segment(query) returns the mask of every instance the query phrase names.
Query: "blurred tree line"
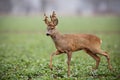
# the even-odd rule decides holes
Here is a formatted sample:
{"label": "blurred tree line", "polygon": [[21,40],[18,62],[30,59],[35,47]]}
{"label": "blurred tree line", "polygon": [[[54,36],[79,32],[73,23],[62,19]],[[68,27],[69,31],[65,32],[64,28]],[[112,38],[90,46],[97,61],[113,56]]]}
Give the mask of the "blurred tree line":
{"label": "blurred tree line", "polygon": [[31,14],[39,14],[45,12],[53,11],[54,10],[60,12],[58,13],[68,14],[66,13],[77,14],[120,14],[120,0],[0,0],[0,14],[22,14],[26,15]]}

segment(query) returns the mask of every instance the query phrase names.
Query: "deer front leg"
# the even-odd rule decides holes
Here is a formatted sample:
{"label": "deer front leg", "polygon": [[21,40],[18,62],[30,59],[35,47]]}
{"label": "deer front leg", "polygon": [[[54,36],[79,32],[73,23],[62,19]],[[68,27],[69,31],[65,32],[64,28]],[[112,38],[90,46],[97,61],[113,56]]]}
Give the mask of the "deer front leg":
{"label": "deer front leg", "polygon": [[67,54],[68,60],[67,61],[68,67],[68,71],[67,74],[69,78],[70,75],[70,65],[72,54],[72,52],[68,52]]}
{"label": "deer front leg", "polygon": [[52,71],[52,59],[54,55],[59,55],[60,53],[58,50],[56,51],[55,52],[51,54],[50,58],[50,62],[49,66]]}

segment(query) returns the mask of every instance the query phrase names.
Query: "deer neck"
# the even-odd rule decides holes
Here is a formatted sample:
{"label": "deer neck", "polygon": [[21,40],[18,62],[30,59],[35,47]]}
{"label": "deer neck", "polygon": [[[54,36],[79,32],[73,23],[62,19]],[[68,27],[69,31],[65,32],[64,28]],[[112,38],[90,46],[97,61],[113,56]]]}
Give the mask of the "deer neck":
{"label": "deer neck", "polygon": [[51,39],[52,38],[54,42],[56,42],[60,40],[61,40],[62,36],[62,35],[59,31],[55,30],[55,32],[51,35]]}

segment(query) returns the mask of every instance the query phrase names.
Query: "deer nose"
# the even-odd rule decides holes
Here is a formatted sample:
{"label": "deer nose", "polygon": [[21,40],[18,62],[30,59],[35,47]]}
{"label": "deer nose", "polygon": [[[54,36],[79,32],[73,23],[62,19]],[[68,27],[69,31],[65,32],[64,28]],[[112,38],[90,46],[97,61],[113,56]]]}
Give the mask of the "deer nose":
{"label": "deer nose", "polygon": [[48,36],[51,34],[47,33],[45,34]]}

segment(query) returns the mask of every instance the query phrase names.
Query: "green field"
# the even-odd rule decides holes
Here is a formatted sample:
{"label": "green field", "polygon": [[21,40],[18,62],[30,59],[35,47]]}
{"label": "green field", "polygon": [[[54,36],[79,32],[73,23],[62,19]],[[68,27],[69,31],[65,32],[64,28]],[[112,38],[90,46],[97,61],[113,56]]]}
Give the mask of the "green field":
{"label": "green field", "polygon": [[105,57],[101,56],[101,62],[98,70],[94,71],[90,70],[95,66],[95,60],[84,52],[80,51],[73,53],[71,64],[71,76],[69,79],[67,76],[67,66],[66,62],[67,58],[66,54],[58,55],[60,56],[55,56],[53,60],[53,71],[50,70],[48,66],[49,62],[49,57],[52,52],[56,50],[52,41],[50,37],[45,36],[46,29],[45,25],[43,21],[43,17],[39,16],[9,16],[1,16],[0,19],[0,80],[119,80],[120,78],[120,17],[109,16],[97,17],[98,16],[90,17],[83,17],[79,16],[75,17],[76,16],[64,17],[59,17],[59,21],[58,28],[62,33],[89,33],[94,34],[98,36],[103,40],[102,49],[108,51],[110,55],[111,59],[111,62],[114,70],[110,72],[107,68],[107,62]]}

